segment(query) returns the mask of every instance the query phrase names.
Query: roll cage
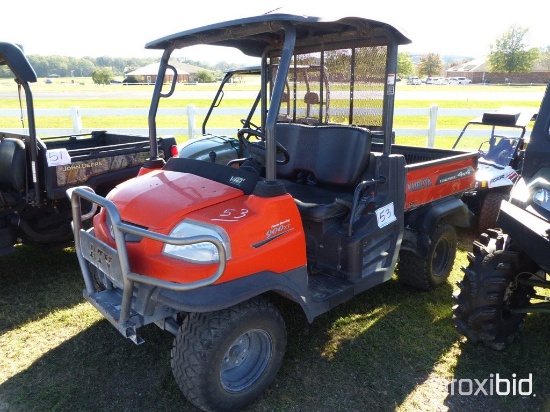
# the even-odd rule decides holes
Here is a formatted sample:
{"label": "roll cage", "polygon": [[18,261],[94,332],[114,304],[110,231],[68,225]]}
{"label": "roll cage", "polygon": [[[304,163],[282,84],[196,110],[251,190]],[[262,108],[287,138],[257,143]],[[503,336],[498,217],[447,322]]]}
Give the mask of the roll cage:
{"label": "roll cage", "polygon": [[[397,45],[410,43],[409,39],[400,31],[389,24],[369,19],[354,17],[332,19],[284,14],[267,14],[258,16],[234,20],[185,31],[161,38],[147,44],[146,49],[164,49],[149,112],[149,136],[152,142],[156,140],[156,115],[161,97],[170,97],[173,92],[177,76],[173,76],[174,82],[167,93],[163,92],[164,77],[167,69],[177,72],[175,68],[169,64],[170,57],[174,50],[199,44],[232,47],[236,48],[248,56],[261,57],[262,84],[261,89],[261,126],[266,139],[266,184],[276,183],[276,144],[275,127],[285,91],[285,86],[294,55],[313,51],[331,51],[340,48],[350,49],[350,59],[356,59],[355,49],[361,47],[384,47],[388,49],[384,56],[385,76],[381,81],[384,85],[381,117],[382,121],[381,129],[384,133],[384,155],[390,155],[393,124],[394,91],[397,62]],[[163,162],[158,157],[155,145],[151,144],[151,156],[146,166],[153,167]],[[278,65],[274,82],[268,79],[269,67],[272,63],[270,59],[275,59]],[[354,105],[353,73],[351,73],[350,108]],[[353,125],[353,115],[350,113],[349,122]],[[323,67],[323,54],[320,62]],[[268,92],[268,84],[271,88]]]}

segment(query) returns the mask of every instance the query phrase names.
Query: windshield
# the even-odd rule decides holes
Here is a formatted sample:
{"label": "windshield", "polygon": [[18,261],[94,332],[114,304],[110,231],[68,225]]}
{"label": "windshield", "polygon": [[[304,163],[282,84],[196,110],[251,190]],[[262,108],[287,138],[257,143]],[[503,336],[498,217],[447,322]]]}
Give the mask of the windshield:
{"label": "windshield", "polygon": [[[258,128],[261,124],[261,117],[259,109],[261,85],[261,81],[260,68],[255,69],[237,69],[228,71],[224,77],[213,99],[203,122],[202,129],[203,135],[208,134],[213,134],[212,130],[222,125],[224,120],[220,120],[220,116],[241,112],[239,119],[233,130],[226,130],[225,133],[230,134],[241,127],[249,128],[250,127]],[[239,109],[240,104],[249,109],[248,113],[243,109]]]}
{"label": "windshield", "polygon": [[485,125],[470,123],[465,127],[452,149],[479,151],[480,155],[479,160],[480,163],[491,163],[503,166],[509,165],[517,154],[518,150],[524,149],[523,135],[525,132],[525,128],[520,128],[500,127],[492,125]]}

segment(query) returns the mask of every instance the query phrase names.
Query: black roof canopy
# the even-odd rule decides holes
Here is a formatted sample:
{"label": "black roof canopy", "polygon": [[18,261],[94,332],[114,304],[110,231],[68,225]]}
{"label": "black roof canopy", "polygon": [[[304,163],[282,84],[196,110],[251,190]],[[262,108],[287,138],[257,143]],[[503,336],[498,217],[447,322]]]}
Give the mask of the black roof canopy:
{"label": "black roof canopy", "polygon": [[250,56],[259,57],[267,50],[277,50],[281,48],[284,40],[284,27],[289,24],[294,26],[296,31],[296,51],[321,50],[328,50],[341,47],[378,46],[393,44],[407,44],[411,42],[402,32],[389,24],[374,20],[358,17],[347,17],[336,19],[276,13],[277,14],[266,14],[213,24],[173,34],[148,43],[145,47],[149,49],[177,49],[202,44],[231,47],[237,48],[245,54]]}
{"label": "black roof canopy", "polygon": [[30,83],[38,81],[34,70],[24,54],[23,50],[18,45],[7,42],[0,42],[0,65],[7,65],[14,74],[20,81]]}

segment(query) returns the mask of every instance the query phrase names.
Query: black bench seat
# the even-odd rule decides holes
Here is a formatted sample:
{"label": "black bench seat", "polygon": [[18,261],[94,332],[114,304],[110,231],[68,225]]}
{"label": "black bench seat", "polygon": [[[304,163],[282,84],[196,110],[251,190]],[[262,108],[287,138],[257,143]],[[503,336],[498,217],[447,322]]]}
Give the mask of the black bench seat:
{"label": "black bench seat", "polygon": [[333,125],[313,126],[299,124],[279,123],[276,129],[276,138],[289,152],[290,158],[287,164],[277,166],[277,176],[284,184],[286,189],[294,198],[303,220],[318,222],[345,215],[350,211],[354,190],[367,168],[370,156],[371,134],[367,129],[350,126]]}
{"label": "black bench seat", "polygon": [[335,188],[327,188],[310,186],[286,180],[281,180],[285,186],[288,193],[292,195],[297,206],[301,216],[304,221],[321,222],[332,218],[344,216],[350,212],[353,198],[353,191],[348,188],[344,189],[335,190]]}

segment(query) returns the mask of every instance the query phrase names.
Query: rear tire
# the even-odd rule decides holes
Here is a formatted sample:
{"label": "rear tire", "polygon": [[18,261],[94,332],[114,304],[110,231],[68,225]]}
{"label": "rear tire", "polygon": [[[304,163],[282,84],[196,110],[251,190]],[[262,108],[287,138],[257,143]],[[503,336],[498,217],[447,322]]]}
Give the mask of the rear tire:
{"label": "rear tire", "polygon": [[508,200],[509,196],[509,193],[499,192],[488,192],[486,195],[482,205],[479,218],[478,229],[479,233],[486,233],[488,229],[496,227],[496,222],[500,208],[502,200]]}
{"label": "rear tire", "polygon": [[478,242],[473,243],[473,253],[468,254],[469,264],[467,268],[462,267],[465,274],[463,280],[458,283],[459,289],[453,293],[453,300],[457,303],[453,307],[453,321],[458,331],[473,342],[482,342],[487,346],[495,350],[502,350],[516,339],[522,331],[526,313],[512,313],[512,309],[528,306],[534,288],[516,282],[517,276],[523,273],[532,273],[538,270],[535,264],[522,252],[514,251],[507,245],[507,237],[499,230],[492,230],[487,234],[483,234]]}
{"label": "rear tire", "polygon": [[453,267],[457,249],[457,236],[456,231],[452,225],[441,223],[436,229],[430,241],[429,249],[426,258],[420,257],[410,251],[401,251],[397,269],[399,280],[403,283],[411,287],[422,290],[432,290],[446,282]]}
{"label": "rear tire", "polygon": [[177,384],[188,400],[201,409],[208,411],[231,411],[241,409],[257,398],[273,381],[282,363],[286,347],[287,335],[284,321],[278,310],[266,299],[258,297],[226,309],[209,313],[190,313],[185,319],[175,339],[171,354],[171,365]]}

